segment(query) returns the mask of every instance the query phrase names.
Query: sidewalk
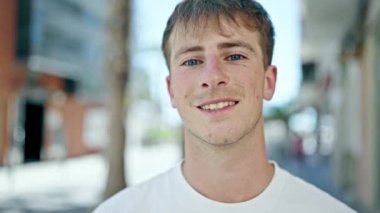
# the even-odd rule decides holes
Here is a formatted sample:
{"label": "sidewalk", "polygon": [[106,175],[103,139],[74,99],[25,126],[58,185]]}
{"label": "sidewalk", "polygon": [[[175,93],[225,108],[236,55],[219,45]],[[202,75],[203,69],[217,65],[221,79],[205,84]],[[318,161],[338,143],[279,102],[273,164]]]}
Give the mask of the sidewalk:
{"label": "sidewalk", "polygon": [[92,211],[100,199],[103,189],[105,181],[106,167],[102,156],[98,155],[90,155],[82,157],[67,159],[59,161],[51,161],[18,165],[11,167],[4,167],[0,168],[0,212],[8,213],[22,213],[26,212],[31,213],[51,212],[72,213],[79,212],[83,213]]}
{"label": "sidewalk", "polygon": [[[101,197],[106,178],[107,170],[104,160],[101,155],[89,155],[83,157],[67,159],[62,161],[51,161],[18,165],[11,168],[0,168],[0,213],[86,213],[91,212],[98,203]],[[130,147],[128,155],[129,178],[129,183],[133,185],[157,174],[171,167],[180,157],[180,151],[174,144],[168,144],[149,148],[135,147]],[[269,157],[277,162],[280,166],[294,174],[310,182],[329,193],[333,196],[352,205],[356,205],[348,200],[343,191],[339,190],[334,184],[332,177],[332,170],[330,162],[327,160],[316,156],[304,158],[304,161],[300,162],[289,154],[284,155],[275,150]]]}
{"label": "sidewalk", "polygon": [[[92,212],[93,208],[97,205],[100,200],[106,181],[107,167],[102,156],[97,154],[67,159],[60,161],[48,161],[18,165],[10,168],[0,167],[0,213],[6,213],[83,213]],[[171,143],[148,147],[130,146],[127,153],[128,181],[130,185],[135,184],[154,176],[172,167],[181,157],[181,151],[177,144]]]}

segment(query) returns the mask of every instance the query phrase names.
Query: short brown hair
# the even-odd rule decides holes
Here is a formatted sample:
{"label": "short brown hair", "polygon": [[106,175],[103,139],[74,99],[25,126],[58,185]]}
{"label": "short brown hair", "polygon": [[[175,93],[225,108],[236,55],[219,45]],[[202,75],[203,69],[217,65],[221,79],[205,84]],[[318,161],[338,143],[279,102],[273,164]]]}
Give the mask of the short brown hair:
{"label": "short brown hair", "polygon": [[168,46],[168,42],[174,28],[177,23],[182,23],[186,27],[189,23],[196,25],[211,17],[225,17],[237,24],[237,15],[241,15],[243,18],[243,23],[245,27],[252,31],[256,30],[260,33],[262,50],[264,54],[264,65],[267,66],[271,64],[274,45],[274,38],[275,34],[273,25],[268,14],[261,4],[254,0],[184,0],[178,4],[169,18],[164,32],[161,46],[167,65],[170,70],[170,64],[169,60],[170,56],[170,51]]}

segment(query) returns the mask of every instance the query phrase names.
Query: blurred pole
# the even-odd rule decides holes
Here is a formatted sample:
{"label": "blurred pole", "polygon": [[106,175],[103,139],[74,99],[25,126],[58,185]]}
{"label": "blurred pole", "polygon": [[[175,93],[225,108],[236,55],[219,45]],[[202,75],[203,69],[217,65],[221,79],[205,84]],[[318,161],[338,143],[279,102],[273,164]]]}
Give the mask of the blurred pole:
{"label": "blurred pole", "polygon": [[128,81],[129,61],[129,54],[128,50],[130,15],[130,0],[110,0],[109,21],[108,19],[109,35],[106,75],[109,90],[110,94],[109,99],[109,105],[111,113],[110,138],[110,142],[107,151],[107,157],[109,165],[109,170],[104,197],[107,198],[126,187],[124,159],[124,154],[126,143],[125,121],[127,116],[126,106],[128,105],[128,101],[126,98],[126,90]]}
{"label": "blurred pole", "polygon": [[6,161],[7,155],[7,148],[8,140],[6,132],[6,128],[7,124],[6,119],[6,112],[7,112],[6,108],[6,104],[4,100],[0,97],[0,166],[4,166]]}

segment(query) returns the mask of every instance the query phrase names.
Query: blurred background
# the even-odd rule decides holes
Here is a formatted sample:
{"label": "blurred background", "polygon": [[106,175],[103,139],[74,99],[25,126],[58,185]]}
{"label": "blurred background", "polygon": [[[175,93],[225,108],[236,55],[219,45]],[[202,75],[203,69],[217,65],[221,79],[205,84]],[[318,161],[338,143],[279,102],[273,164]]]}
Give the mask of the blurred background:
{"label": "blurred background", "polygon": [[[168,74],[160,48],[162,34],[168,17],[179,0],[96,0],[0,0],[0,212],[90,212],[103,200],[126,186],[136,184],[162,172],[179,162],[183,157],[181,122],[175,110],[171,108],[165,85],[165,78]],[[285,169],[321,188],[360,212],[378,212],[380,208],[380,34],[380,1],[376,0],[260,0],[271,16],[277,31],[274,64],[278,66],[278,85],[274,99],[264,105],[268,156]]]}

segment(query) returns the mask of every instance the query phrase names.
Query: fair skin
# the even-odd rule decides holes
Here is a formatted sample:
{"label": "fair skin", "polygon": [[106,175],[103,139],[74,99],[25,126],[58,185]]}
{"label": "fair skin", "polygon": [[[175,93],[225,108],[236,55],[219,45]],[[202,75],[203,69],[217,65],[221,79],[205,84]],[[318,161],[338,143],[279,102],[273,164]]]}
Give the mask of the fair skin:
{"label": "fair skin", "polygon": [[249,30],[221,18],[219,27],[215,21],[210,21],[198,32],[186,32],[185,28],[175,27],[169,42],[171,52],[170,57],[170,63],[171,73],[167,80],[168,89],[173,107],[177,108],[184,125],[185,149],[185,158],[183,166],[183,173],[186,179],[193,188],[206,197],[219,202],[232,203],[242,202],[254,198],[264,190],[273,176],[273,166],[267,161],[264,136],[262,106],[263,100],[270,100],[274,94],[277,70],[275,66],[265,66],[263,52],[260,45],[260,36],[258,32]]}

